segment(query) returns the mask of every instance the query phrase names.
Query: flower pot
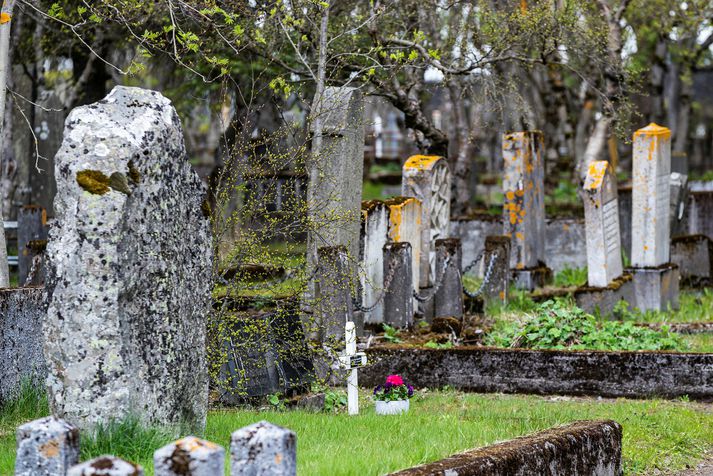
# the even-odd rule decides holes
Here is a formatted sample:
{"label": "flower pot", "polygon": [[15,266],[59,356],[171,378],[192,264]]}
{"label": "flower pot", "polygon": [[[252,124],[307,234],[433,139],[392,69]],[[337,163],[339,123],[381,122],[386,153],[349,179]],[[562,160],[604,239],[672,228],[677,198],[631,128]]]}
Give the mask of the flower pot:
{"label": "flower pot", "polygon": [[395,415],[408,412],[410,404],[409,400],[381,401],[376,400],[375,404],[376,414],[379,415]]}

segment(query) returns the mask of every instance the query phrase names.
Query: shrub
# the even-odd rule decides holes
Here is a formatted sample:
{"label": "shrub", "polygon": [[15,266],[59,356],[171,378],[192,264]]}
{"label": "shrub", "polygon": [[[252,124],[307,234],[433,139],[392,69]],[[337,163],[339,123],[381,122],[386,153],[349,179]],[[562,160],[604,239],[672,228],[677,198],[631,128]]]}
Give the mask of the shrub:
{"label": "shrub", "polygon": [[502,323],[486,337],[486,344],[502,347],[540,349],[603,350],[665,350],[682,351],[687,350],[687,346],[681,337],[671,331],[665,326],[658,330],[637,326],[630,322],[608,321],[599,321],[579,308],[559,300],[545,302],[539,306],[534,316],[519,323]]}

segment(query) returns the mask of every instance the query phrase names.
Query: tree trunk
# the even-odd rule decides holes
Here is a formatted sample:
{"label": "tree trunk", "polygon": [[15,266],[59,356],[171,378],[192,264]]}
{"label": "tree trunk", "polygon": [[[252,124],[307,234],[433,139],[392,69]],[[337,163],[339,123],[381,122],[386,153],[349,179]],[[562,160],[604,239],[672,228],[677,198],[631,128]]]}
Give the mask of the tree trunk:
{"label": "tree trunk", "polygon": [[455,120],[456,144],[456,150],[455,159],[453,162],[453,196],[451,210],[454,215],[463,215],[467,213],[469,207],[470,195],[469,187],[471,172],[471,162],[469,159],[469,146],[468,142],[469,132],[461,86],[455,80],[450,82],[448,86]]}
{"label": "tree trunk", "polygon": [[[11,20],[15,3],[15,0],[6,0],[3,5],[0,20],[0,137],[5,137],[1,130],[5,128],[1,123],[1,119],[5,117],[5,105],[8,73],[11,69],[9,53],[10,46]],[[7,257],[7,252],[4,228],[4,222],[2,219],[2,211],[0,211],[0,246],[0,288],[9,287],[9,271]]]}

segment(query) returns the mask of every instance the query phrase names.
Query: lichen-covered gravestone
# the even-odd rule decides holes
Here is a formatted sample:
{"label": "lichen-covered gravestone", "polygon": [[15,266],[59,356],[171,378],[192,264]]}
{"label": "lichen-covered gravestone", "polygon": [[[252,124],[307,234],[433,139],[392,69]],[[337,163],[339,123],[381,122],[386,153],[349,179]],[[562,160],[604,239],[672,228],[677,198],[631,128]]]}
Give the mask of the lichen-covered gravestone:
{"label": "lichen-covered gravestone", "polygon": [[208,383],[205,352],[205,330],[210,301],[212,251],[209,224],[202,209],[204,187],[187,161],[180,121],[170,101],[156,92],[136,88],[116,87],[103,101],[75,109],[67,119],[62,147],[55,158],[58,192],[55,200],[56,226],[51,230],[47,252],[51,298],[45,328],[45,354],[49,370],[48,382],[50,403],[53,413],[83,428],[132,414],[154,424],[187,426],[200,430],[205,424]]}

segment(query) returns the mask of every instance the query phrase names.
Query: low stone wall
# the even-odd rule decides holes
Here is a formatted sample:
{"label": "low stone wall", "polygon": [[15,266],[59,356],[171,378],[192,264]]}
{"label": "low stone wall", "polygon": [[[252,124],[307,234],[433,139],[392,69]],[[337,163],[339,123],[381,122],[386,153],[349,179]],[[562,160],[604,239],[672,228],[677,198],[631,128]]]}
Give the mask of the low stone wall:
{"label": "low stone wall", "polygon": [[42,323],[46,316],[47,304],[43,287],[27,287],[23,288],[5,288],[0,290],[0,401],[11,397],[16,393],[23,381],[27,381],[43,386],[46,376],[46,366],[43,354],[43,342]]}
{"label": "low stone wall", "polygon": [[622,427],[616,421],[578,421],[566,426],[547,430],[528,436],[454,455],[445,459],[400,471],[391,475],[406,476],[447,475],[452,476],[541,475],[562,476],[584,475],[599,476],[618,476],[622,474]]}
{"label": "low stone wall", "polygon": [[553,351],[472,347],[461,347],[453,349],[417,349],[394,346],[374,348],[367,350],[370,365],[360,372],[359,381],[362,386],[372,387],[383,381],[385,375],[398,374],[417,387],[439,388],[447,385],[467,391],[542,394],[559,394],[638,398],[655,397],[677,397],[686,395],[694,399],[713,400],[713,354],[658,352]]}

